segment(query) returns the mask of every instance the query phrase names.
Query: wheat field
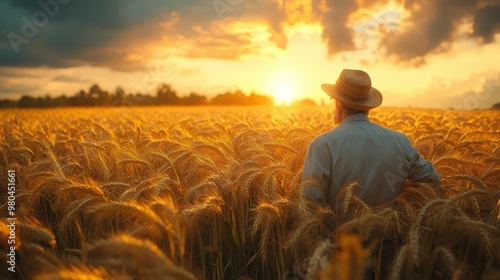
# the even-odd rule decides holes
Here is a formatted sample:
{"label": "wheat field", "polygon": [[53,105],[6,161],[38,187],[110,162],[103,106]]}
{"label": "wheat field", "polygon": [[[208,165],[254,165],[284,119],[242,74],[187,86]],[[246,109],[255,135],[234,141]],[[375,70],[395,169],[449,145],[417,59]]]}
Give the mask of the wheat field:
{"label": "wheat field", "polygon": [[[4,266],[8,259],[7,187],[0,194],[1,279],[362,279],[367,270],[380,279],[500,279],[500,111],[452,111],[382,108],[369,112],[372,121],[406,133],[424,157],[432,162],[443,177],[441,191],[427,185],[408,182],[394,205],[378,209],[367,206],[355,195],[362,187],[355,183],[344,186],[338,196],[336,210],[311,204],[302,198],[300,180],[303,161],[308,144],[316,135],[332,129],[332,109],[328,107],[294,108],[209,107],[191,108],[150,107],[141,108],[19,110],[0,110],[3,121],[0,137],[2,187],[7,185],[9,170],[16,170],[16,272],[12,273]],[[381,244],[392,239],[392,251]]]}

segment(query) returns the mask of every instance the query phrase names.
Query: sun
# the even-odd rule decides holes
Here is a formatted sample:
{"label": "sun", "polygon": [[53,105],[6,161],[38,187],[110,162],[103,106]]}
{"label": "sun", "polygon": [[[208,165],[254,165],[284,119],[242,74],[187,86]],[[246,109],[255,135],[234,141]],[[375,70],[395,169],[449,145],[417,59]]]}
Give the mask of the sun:
{"label": "sun", "polygon": [[284,73],[279,73],[274,76],[269,83],[269,87],[268,91],[273,95],[275,105],[283,105],[287,106],[291,104],[297,97],[298,89],[297,80],[295,76],[289,73],[283,72]]}
{"label": "sun", "polygon": [[278,105],[289,105],[292,101],[292,95],[293,89],[290,84],[288,84],[285,82],[277,82],[274,86],[273,90],[273,94],[275,98],[275,104]]}

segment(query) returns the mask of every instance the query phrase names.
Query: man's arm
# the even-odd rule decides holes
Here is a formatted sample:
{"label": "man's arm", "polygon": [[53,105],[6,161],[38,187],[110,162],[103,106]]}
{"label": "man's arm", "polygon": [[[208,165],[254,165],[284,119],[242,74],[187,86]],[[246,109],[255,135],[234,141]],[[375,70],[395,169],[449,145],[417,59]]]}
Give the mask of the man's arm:
{"label": "man's arm", "polygon": [[441,177],[439,173],[437,173],[433,164],[422,157],[419,152],[415,147],[411,146],[411,149],[409,155],[409,168],[408,179],[412,181],[417,182],[433,183],[437,189],[439,188],[441,183]]}
{"label": "man's arm", "polygon": [[309,146],[305,158],[302,175],[303,194],[307,199],[322,205],[326,205],[326,197],[329,179],[330,179],[330,171],[331,159],[327,152],[326,147],[319,146],[313,141]]}

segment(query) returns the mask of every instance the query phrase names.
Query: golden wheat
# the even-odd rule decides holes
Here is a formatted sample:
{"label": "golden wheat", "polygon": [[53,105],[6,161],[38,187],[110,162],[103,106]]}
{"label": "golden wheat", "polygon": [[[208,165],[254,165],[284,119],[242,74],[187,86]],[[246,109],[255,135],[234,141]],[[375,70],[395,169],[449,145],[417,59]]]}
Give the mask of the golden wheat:
{"label": "golden wheat", "polygon": [[[421,183],[407,183],[394,206],[374,209],[356,196],[363,187],[355,182],[340,189],[334,201],[325,201],[331,206],[319,206],[304,199],[300,181],[303,161],[309,142],[317,135],[332,129],[331,108],[321,107],[313,110],[301,108],[150,108],[17,110],[0,110],[4,124],[0,129],[1,181],[7,183],[6,170],[15,169],[18,176],[16,198],[19,223],[18,252],[23,261],[17,279],[76,278],[84,274],[101,279],[136,277],[160,279],[169,273],[175,279],[232,279],[243,276],[259,279],[286,279],[291,267],[303,267],[302,277],[310,264],[308,276],[317,278],[318,268],[325,268],[320,274],[323,279],[334,277],[361,277],[351,270],[371,269],[377,279],[428,278],[494,278],[499,275],[500,259],[500,136],[498,129],[499,111],[454,111],[391,109],[377,109],[369,114],[374,122],[404,132],[425,157],[434,162],[437,170],[443,177],[441,191]],[[393,238],[395,256],[384,257],[386,242]],[[7,212],[8,202],[6,192],[0,194],[0,210]],[[0,240],[5,243],[8,231],[3,220],[0,224]],[[349,242],[336,238],[347,234],[358,234]],[[1,270],[0,277],[8,279],[13,276]],[[342,247],[342,243],[350,244],[350,255]],[[393,267],[389,274],[385,273],[383,266]],[[350,261],[341,264],[344,252]],[[334,254],[329,263],[322,256]],[[4,262],[6,246],[0,246]]]}

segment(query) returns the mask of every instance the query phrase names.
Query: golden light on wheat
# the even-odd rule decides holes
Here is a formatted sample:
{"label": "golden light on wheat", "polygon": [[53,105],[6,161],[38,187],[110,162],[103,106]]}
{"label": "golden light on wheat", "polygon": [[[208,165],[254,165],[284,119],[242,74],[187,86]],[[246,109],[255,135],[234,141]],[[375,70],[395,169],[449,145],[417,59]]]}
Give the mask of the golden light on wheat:
{"label": "golden light on wheat", "polygon": [[[141,279],[230,279],[247,276],[257,279],[285,279],[294,275],[309,279],[359,278],[361,269],[371,269],[377,277],[430,279],[434,278],[494,278],[500,275],[500,145],[499,111],[450,111],[391,109],[376,109],[369,115],[374,122],[406,133],[425,158],[433,162],[442,176],[442,192],[424,184],[408,183],[394,204],[384,208],[371,208],[356,196],[362,186],[352,183],[343,187],[337,197],[337,206],[334,210],[302,200],[300,182],[302,165],[308,143],[317,135],[331,129],[331,108],[205,108],[145,108],[18,110],[0,111],[3,122],[0,138],[1,181],[6,183],[7,169],[16,169],[17,176],[19,278],[23,279],[72,278],[85,274],[96,279],[136,278]],[[0,261],[6,262],[8,228],[6,218],[0,224],[1,249]],[[393,257],[385,257],[382,244],[387,240],[394,240]],[[7,192],[1,192],[1,212],[6,213]],[[13,277],[6,271],[0,271],[0,278]]]}

